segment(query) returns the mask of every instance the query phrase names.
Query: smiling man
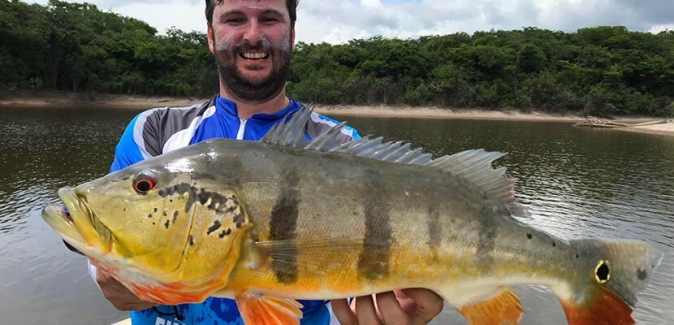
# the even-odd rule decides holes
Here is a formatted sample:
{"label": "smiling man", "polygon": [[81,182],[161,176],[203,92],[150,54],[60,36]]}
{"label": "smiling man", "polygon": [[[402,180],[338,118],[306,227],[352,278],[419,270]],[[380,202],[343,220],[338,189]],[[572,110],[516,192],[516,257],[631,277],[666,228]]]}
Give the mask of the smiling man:
{"label": "smiling man", "polygon": [[[286,96],[285,85],[294,45],[297,0],[206,0],[207,33],[210,50],[214,55],[220,78],[220,89],[217,95],[205,102],[186,107],[155,108],[138,114],[128,125],[116,147],[114,159],[110,171],[114,172],[144,159],[215,137],[258,140],[285,115],[298,110],[302,106],[299,102]],[[391,292],[354,299],[350,306],[346,299],[333,301],[300,301],[303,305],[302,325],[324,325],[341,323],[345,325],[366,324],[426,324],[442,310],[443,300],[429,290],[411,289],[395,293]],[[118,309],[131,311],[132,325],[220,324],[242,324],[241,319],[234,300],[210,297],[204,303],[167,306],[141,300],[110,276],[90,265],[90,271],[105,297]],[[305,130],[308,137],[316,137],[338,123],[314,112]],[[359,138],[358,132],[346,126],[338,137],[344,142]]]}

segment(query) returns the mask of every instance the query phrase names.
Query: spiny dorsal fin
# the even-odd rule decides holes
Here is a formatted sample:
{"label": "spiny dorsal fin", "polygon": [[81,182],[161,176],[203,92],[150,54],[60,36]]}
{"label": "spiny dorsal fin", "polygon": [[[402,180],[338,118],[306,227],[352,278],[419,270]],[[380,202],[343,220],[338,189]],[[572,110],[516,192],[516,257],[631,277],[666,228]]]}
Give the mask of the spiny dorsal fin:
{"label": "spiny dorsal fin", "polygon": [[504,204],[513,216],[525,217],[529,215],[528,209],[515,201],[514,190],[515,179],[506,177],[506,167],[496,169],[492,168],[492,162],[506,154],[499,152],[488,152],[483,149],[467,150],[455,154],[442,156],[434,159],[430,153],[424,153],[422,147],[412,150],[409,143],[397,142],[384,142],[382,136],[372,139],[368,136],[341,144],[337,141],[336,136],[347,123],[341,122],[320,136],[310,142],[304,135],[306,124],[313,111],[313,105],[302,107],[288,119],[288,114],[278,123],[268,131],[261,141],[266,143],[300,148],[319,151],[351,154],[360,157],[401,164],[411,164],[442,169],[475,185],[478,190],[486,197],[498,200]]}

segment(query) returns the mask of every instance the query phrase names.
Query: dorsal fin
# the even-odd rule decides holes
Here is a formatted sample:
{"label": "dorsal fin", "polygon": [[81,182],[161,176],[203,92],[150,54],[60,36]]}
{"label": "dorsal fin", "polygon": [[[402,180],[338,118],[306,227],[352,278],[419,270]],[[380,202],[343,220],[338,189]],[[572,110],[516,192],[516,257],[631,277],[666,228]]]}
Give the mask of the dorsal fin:
{"label": "dorsal fin", "polygon": [[482,149],[466,150],[455,154],[442,156],[434,159],[430,153],[424,153],[422,147],[412,150],[409,143],[397,142],[384,142],[382,136],[372,139],[368,136],[344,143],[338,143],[336,136],[347,123],[341,122],[320,136],[310,141],[304,135],[307,123],[313,110],[313,105],[302,107],[291,116],[287,115],[278,123],[267,132],[261,141],[266,143],[300,148],[325,152],[334,152],[350,154],[360,157],[401,164],[411,164],[441,169],[472,184],[480,191],[483,196],[500,201],[508,210],[512,216],[525,217],[529,216],[529,210],[515,201],[514,186],[516,180],[506,176],[506,167],[495,169],[491,165],[493,161],[506,154],[499,152],[489,152]]}

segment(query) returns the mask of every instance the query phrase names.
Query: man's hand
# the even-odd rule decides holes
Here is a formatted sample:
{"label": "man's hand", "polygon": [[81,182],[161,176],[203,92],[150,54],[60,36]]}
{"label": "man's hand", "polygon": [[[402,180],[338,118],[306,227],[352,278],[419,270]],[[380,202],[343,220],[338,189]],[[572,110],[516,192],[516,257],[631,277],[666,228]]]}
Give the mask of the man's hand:
{"label": "man's hand", "polygon": [[356,297],[350,307],[346,299],[334,300],[331,302],[333,311],[338,321],[343,325],[423,325],[427,324],[442,311],[444,304],[444,300],[432,291],[425,289],[406,289],[398,291],[382,293],[370,296]]}
{"label": "man's hand", "polygon": [[99,270],[96,273],[96,281],[100,287],[105,298],[110,301],[113,306],[119,310],[124,311],[149,309],[157,304],[148,302],[141,300],[119,282],[111,276],[104,273]]}

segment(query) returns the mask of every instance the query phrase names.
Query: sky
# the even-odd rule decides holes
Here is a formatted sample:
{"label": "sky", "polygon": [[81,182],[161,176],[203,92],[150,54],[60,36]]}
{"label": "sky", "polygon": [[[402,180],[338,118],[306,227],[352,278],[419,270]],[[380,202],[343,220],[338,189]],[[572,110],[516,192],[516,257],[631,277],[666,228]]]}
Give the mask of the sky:
{"label": "sky", "polygon": [[[355,38],[365,38],[378,35],[386,37],[411,38],[426,35],[440,35],[461,32],[473,33],[477,31],[521,29],[527,27],[573,32],[580,28],[601,25],[622,25],[631,30],[658,32],[664,30],[674,30],[674,0],[300,0],[297,15],[296,42],[316,43],[325,42],[333,44],[344,43]],[[66,0],[66,1],[95,3],[100,9],[143,20],[161,33],[173,26],[184,31],[205,31],[204,0]],[[48,0],[32,0],[44,4]]]}

